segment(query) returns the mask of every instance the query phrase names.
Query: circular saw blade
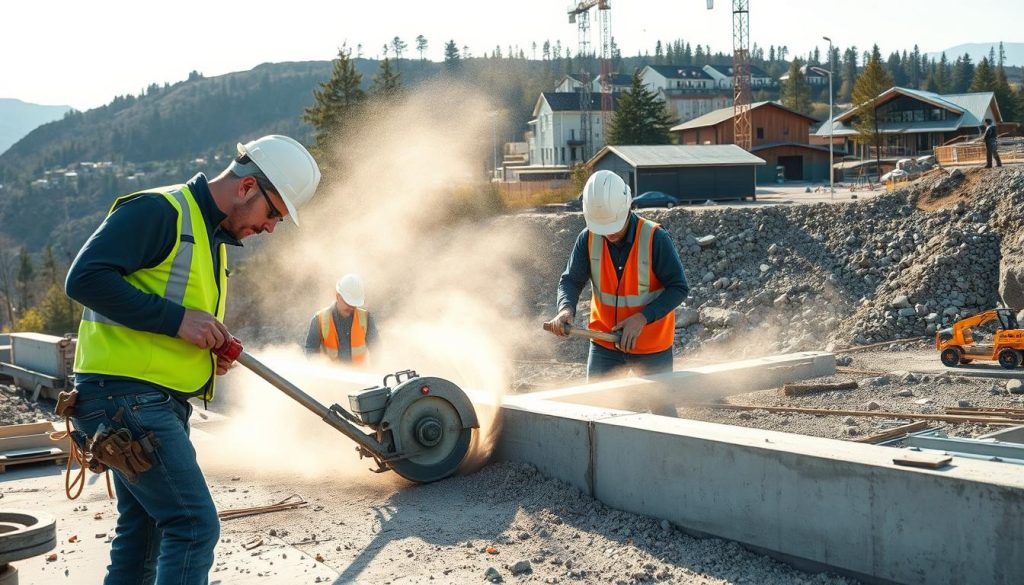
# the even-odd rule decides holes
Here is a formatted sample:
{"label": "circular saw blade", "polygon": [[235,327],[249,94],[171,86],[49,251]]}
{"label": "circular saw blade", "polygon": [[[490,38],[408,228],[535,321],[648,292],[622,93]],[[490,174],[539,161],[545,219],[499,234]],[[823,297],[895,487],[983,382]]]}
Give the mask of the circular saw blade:
{"label": "circular saw blade", "polygon": [[457,411],[451,403],[441,397],[425,396],[409,404],[398,418],[398,424],[392,426],[392,431],[400,435],[403,451],[410,456],[389,463],[390,467],[401,476],[412,481],[423,483],[434,481],[450,476],[456,471],[469,450],[473,429],[465,428]]}

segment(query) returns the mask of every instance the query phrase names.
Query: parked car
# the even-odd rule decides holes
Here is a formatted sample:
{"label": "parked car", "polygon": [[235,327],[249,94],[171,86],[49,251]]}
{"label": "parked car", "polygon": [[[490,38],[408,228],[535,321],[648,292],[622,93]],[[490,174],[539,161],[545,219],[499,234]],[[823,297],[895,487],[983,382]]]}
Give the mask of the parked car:
{"label": "parked car", "polygon": [[565,203],[565,206],[568,211],[582,211],[582,192],[578,197]]}
{"label": "parked car", "polygon": [[633,199],[632,208],[636,209],[640,208],[661,207],[671,208],[681,204],[681,200],[674,196],[658,191],[649,191],[645,192]]}

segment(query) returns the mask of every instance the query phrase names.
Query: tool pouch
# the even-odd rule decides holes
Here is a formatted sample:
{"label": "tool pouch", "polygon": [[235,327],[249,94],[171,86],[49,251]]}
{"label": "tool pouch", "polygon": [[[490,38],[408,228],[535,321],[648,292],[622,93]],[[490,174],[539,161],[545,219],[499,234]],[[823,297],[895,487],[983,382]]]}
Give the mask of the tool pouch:
{"label": "tool pouch", "polygon": [[78,390],[72,390],[70,391],[63,391],[59,393],[57,403],[54,411],[56,415],[65,418],[74,417],[75,407],[78,397]]}
{"label": "tool pouch", "polygon": [[125,476],[128,481],[133,482],[137,479],[138,475],[147,471],[152,467],[151,454],[156,450],[156,439],[152,432],[138,440],[133,439],[130,432],[126,429],[113,430],[101,425],[91,440],[90,450],[91,456],[89,464],[91,470],[95,471],[94,465],[115,469]]}

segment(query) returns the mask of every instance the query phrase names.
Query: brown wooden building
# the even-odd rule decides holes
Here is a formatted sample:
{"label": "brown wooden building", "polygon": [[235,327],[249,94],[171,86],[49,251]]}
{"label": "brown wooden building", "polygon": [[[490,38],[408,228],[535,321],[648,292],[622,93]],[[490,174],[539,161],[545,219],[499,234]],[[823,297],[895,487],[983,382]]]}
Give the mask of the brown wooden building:
{"label": "brown wooden building", "polygon": [[[752,145],[751,152],[764,159],[768,164],[758,169],[758,183],[774,182],[781,172],[785,179],[817,182],[828,181],[828,146],[812,145],[809,141],[811,126],[818,123],[815,119],[774,102],[765,101],[752,104],[750,112],[752,133]],[[734,144],[733,107],[720,109],[671,128],[679,144]]]}

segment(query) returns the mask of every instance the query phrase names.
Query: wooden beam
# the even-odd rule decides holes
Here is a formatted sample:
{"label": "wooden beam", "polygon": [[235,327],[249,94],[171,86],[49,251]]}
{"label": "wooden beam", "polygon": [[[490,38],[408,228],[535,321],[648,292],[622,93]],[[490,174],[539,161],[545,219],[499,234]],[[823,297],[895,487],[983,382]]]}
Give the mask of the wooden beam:
{"label": "wooden beam", "polygon": [[780,393],[782,396],[800,396],[813,394],[822,392],[835,391],[853,390],[858,388],[858,383],[854,381],[813,384],[785,383]]}
{"label": "wooden beam", "polygon": [[941,415],[876,411],[837,410],[791,407],[753,406],[718,403],[682,403],[680,407],[693,407],[711,409],[740,410],[764,410],[770,412],[784,412],[832,416],[856,416],[927,420],[962,423],[969,422],[999,425],[1017,425],[1022,422],[1018,419],[1007,418],[988,415]]}
{"label": "wooden beam", "polygon": [[862,438],[854,439],[853,442],[858,442],[862,443],[875,444],[891,439],[903,436],[910,433],[926,429],[929,425],[929,421],[919,421],[903,425]]}

